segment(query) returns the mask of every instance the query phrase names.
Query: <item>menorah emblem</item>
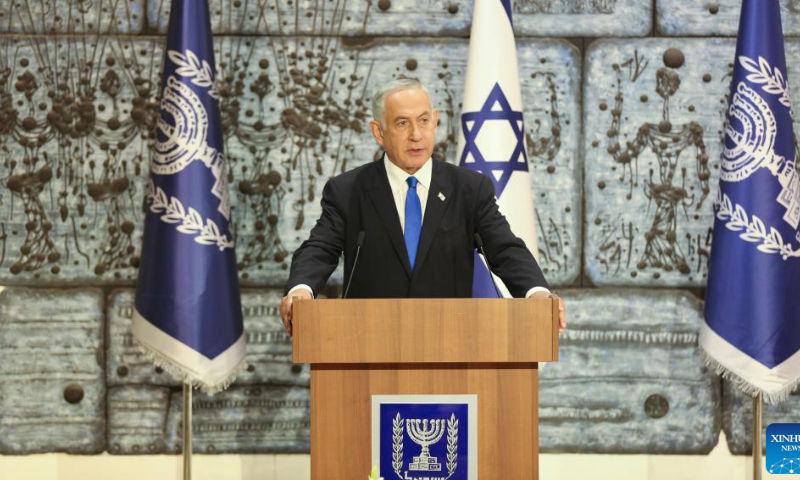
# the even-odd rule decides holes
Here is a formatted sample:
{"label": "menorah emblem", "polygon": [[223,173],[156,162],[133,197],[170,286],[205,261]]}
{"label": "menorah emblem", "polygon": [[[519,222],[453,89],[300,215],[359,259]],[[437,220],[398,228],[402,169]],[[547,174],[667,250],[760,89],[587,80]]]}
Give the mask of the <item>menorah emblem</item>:
{"label": "menorah emblem", "polygon": [[445,431],[445,420],[411,419],[407,419],[406,424],[407,432],[410,439],[422,447],[420,455],[413,457],[413,462],[409,464],[409,471],[441,471],[442,467],[437,458],[430,456],[429,446],[439,441],[442,437]]}
{"label": "menorah emblem", "polygon": [[[746,179],[762,168],[767,168],[779,181],[783,188],[776,201],[787,209],[783,219],[796,230],[800,222],[800,199],[796,195],[798,178],[795,158],[786,158],[776,153],[774,148],[778,129],[778,123],[771,105],[755,90],[743,82],[739,82],[728,110],[730,117],[737,122],[727,122],[725,127],[726,143],[723,153],[720,176],[724,182],[738,182]],[[755,61],[740,56],[742,64],[747,66],[749,62],[755,65]],[[774,94],[774,90],[764,90]],[[788,99],[784,105],[788,108]],[[775,71],[779,72],[776,66]]]}
{"label": "menorah emblem", "polygon": [[[164,87],[160,104],[163,114],[159,117],[157,125],[158,137],[154,146],[155,152],[151,160],[151,171],[159,175],[172,175],[183,171],[188,165],[197,160],[202,161],[211,171],[216,180],[210,192],[220,200],[218,210],[226,219],[230,219],[230,206],[229,193],[224,176],[223,154],[208,143],[209,129],[211,120],[205,106],[196,92],[175,76],[169,76]],[[191,83],[203,87],[208,87],[210,96],[214,96],[213,80],[210,68],[198,70],[195,66],[184,61],[185,56],[179,52],[172,50],[168,53],[171,60],[179,65],[176,74],[185,77],[194,78]],[[188,57],[196,60],[197,56],[192,51],[187,51]]]}

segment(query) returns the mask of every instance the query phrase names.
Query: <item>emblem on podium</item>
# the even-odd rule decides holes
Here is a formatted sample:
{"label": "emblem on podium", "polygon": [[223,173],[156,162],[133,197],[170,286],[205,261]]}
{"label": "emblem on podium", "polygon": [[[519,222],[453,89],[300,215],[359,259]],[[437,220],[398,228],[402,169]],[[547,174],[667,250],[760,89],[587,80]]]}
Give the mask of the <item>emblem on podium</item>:
{"label": "emblem on podium", "polygon": [[477,395],[373,395],[372,400],[372,450],[373,464],[377,466],[382,477],[388,480],[477,480]]}

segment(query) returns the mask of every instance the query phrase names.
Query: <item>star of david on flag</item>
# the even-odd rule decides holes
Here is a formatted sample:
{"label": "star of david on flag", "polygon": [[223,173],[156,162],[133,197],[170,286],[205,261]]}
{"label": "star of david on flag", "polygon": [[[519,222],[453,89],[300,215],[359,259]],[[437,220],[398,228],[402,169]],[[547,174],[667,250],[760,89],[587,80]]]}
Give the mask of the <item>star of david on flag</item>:
{"label": "star of david on flag", "polygon": [[225,389],[245,367],[245,342],[233,237],[230,227],[230,208],[223,151],[223,140],[218,97],[214,80],[214,55],[207,0],[173,0],[166,46],[162,96],[149,182],[146,188],[146,210],[141,262],[136,291],[132,328],[134,336],[147,356],[176,377],[210,394]]}
{"label": "star of david on flag", "polygon": [[[465,143],[460,160],[460,165],[480,171],[490,177],[494,183],[497,197],[501,197],[506,186],[513,172],[518,171],[529,172],[524,135],[523,115],[521,111],[513,111],[499,84],[497,82],[479,111],[462,113],[461,122]],[[488,148],[484,153],[479,147],[476,140],[482,129],[490,121],[500,121],[508,126],[513,133],[513,148],[509,156],[504,154],[501,158],[487,156],[506,153],[494,148]]]}
{"label": "star of david on flag", "polygon": [[701,328],[700,344],[707,354],[709,363],[748,394],[762,393],[764,402],[772,404],[784,400],[800,383],[800,297],[796,290],[800,280],[800,190],[798,181],[793,128],[778,0],[744,0],[742,7],[720,172],[719,193],[714,207],[715,215],[704,323]]}
{"label": "star of david on flag", "polygon": [[[526,149],[523,112],[514,35],[512,25],[510,0],[475,0],[464,97],[462,102],[461,125],[457,156],[460,166],[479,171],[492,179],[500,211],[507,219],[514,234],[522,239],[532,254],[537,255],[537,245],[529,167]],[[473,297],[498,297],[492,282],[493,277],[503,297],[511,296],[502,281],[488,272],[483,257],[476,252],[473,285]]]}

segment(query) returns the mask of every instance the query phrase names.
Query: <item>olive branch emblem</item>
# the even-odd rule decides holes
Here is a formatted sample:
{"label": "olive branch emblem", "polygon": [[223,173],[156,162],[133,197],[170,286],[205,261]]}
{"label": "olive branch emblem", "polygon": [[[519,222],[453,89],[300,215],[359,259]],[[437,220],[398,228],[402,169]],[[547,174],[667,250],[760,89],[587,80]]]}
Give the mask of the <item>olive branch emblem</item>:
{"label": "olive branch emblem", "polygon": [[205,60],[200,60],[195,53],[188,49],[185,55],[175,50],[171,50],[167,53],[170,60],[178,66],[175,72],[179,76],[190,78],[192,83],[198,86],[208,88],[209,95],[213,98],[219,100],[219,95],[216,89],[213,70],[210,64]]}
{"label": "olive branch emblem", "polygon": [[756,248],[763,253],[772,254],[779,253],[784,260],[793,257],[800,257],[800,251],[795,251],[791,243],[785,243],[781,233],[774,227],[770,227],[769,232],[761,219],[755,215],[750,218],[744,207],[738,204],[734,204],[728,196],[720,191],[717,200],[718,210],[716,215],[718,219],[726,222],[724,227],[735,232],[740,232],[739,237],[748,242],[760,244]]}
{"label": "olive branch emblem", "polygon": [[217,224],[212,219],[203,219],[200,213],[190,206],[187,210],[177,197],[168,197],[164,191],[150,180],[147,186],[147,199],[150,203],[150,211],[156,214],[160,214],[160,221],[171,224],[179,224],[176,228],[179,232],[195,236],[194,241],[203,245],[215,245],[222,251],[226,248],[233,248],[236,243],[226,235],[222,234]]}
{"label": "olive branch emblem", "polygon": [[457,444],[458,440],[458,426],[459,422],[452,413],[450,418],[447,422],[447,459],[448,479],[452,476],[457,468],[458,448]]}
{"label": "olive branch emblem", "polygon": [[398,413],[393,421],[393,449],[392,460],[393,458],[392,466],[395,472],[398,476],[402,480],[402,476],[400,472],[403,466],[403,438],[405,427],[405,420],[403,420],[399,413]]}
{"label": "olive branch emblem", "polygon": [[745,56],[740,56],[739,61],[743,68],[749,72],[746,79],[752,83],[762,85],[762,89],[766,92],[773,95],[780,95],[779,102],[788,108],[791,108],[788,83],[779,68],[776,67],[773,69],[765,58],[759,56],[757,61]]}

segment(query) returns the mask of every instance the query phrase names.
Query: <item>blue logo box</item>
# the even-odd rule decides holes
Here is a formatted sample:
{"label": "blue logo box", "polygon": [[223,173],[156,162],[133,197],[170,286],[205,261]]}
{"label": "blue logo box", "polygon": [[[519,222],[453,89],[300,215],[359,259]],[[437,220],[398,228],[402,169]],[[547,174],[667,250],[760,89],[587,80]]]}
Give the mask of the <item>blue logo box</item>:
{"label": "blue logo box", "polygon": [[380,475],[386,480],[477,480],[477,397],[473,395],[373,395],[372,400],[372,452],[373,464],[379,468]]}
{"label": "blue logo box", "polygon": [[766,460],[765,464],[767,471],[771,474],[800,474],[800,424],[794,423],[776,423],[768,426],[766,432]]}

